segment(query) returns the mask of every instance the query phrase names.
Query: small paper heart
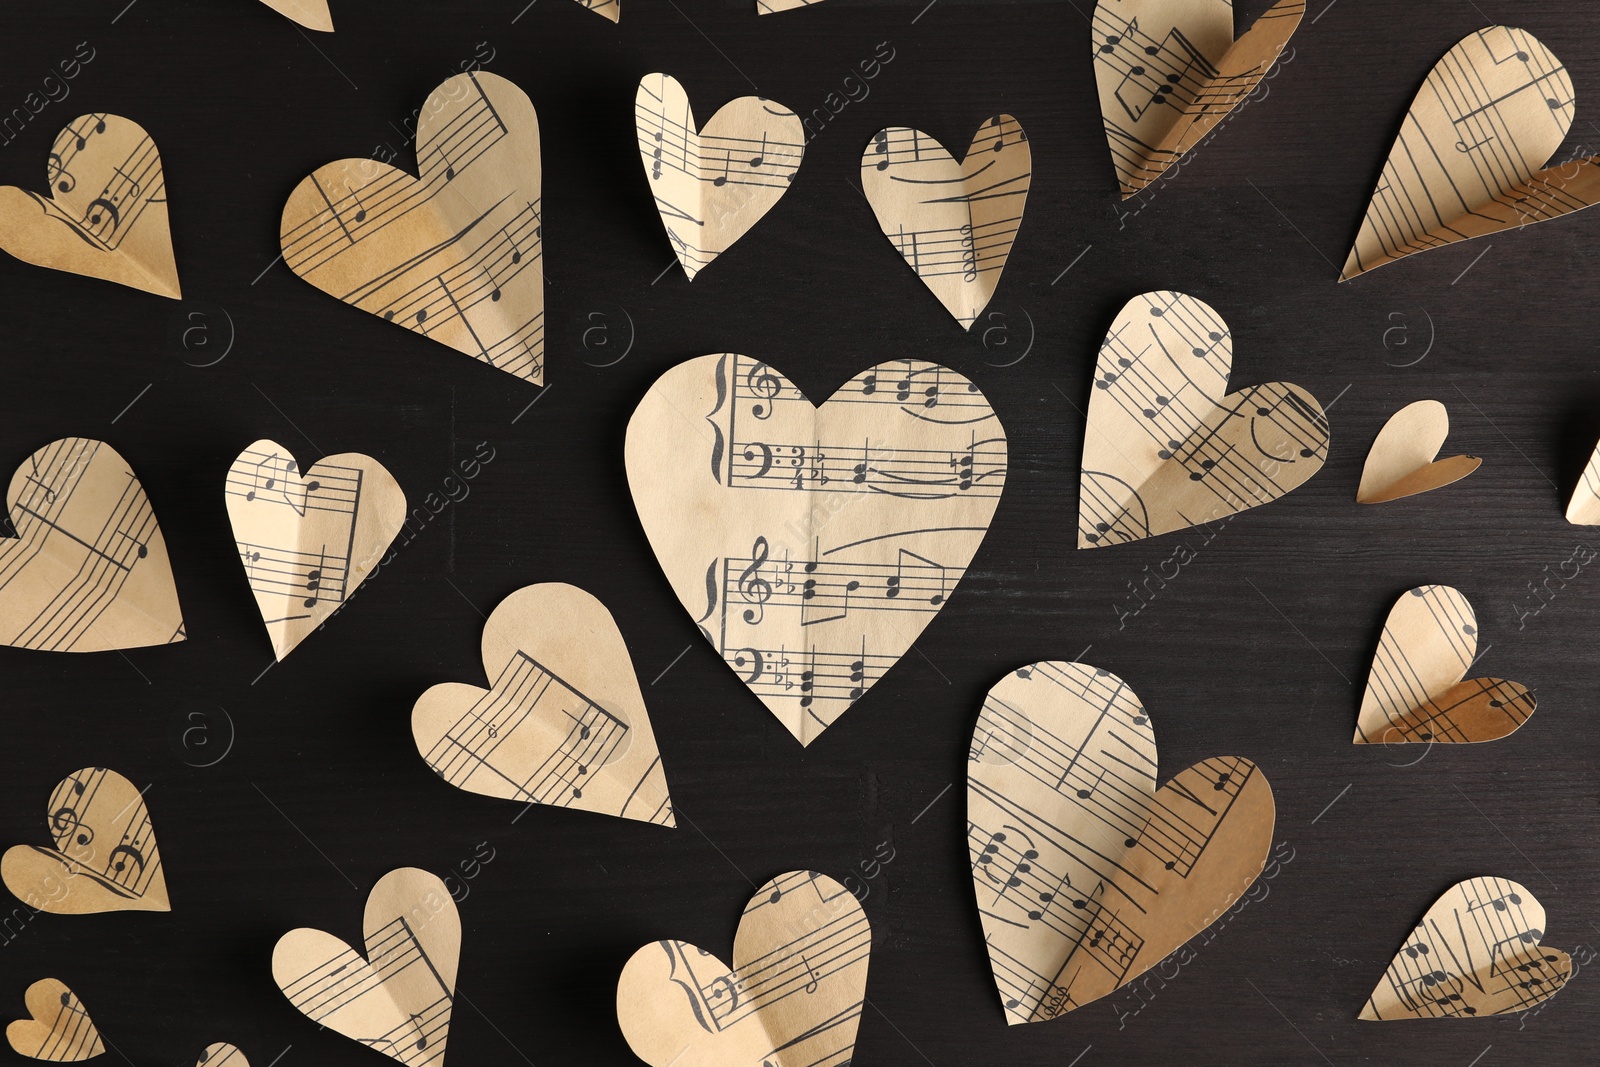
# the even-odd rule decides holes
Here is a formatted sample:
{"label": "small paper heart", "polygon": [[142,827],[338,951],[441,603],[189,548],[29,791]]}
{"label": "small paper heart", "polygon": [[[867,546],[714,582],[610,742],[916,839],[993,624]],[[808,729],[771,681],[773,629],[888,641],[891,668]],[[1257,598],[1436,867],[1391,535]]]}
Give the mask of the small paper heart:
{"label": "small paper heart", "polygon": [[196,1067],[249,1067],[248,1060],[240,1050],[228,1043],[213,1043],[201,1052]]}
{"label": "small paper heart", "polygon": [[105,1049],[98,1031],[82,1004],[66,985],[52,977],[33,982],[25,992],[25,1003],[31,1018],[12,1021],[6,1028],[7,1040],[15,1052],[31,1058],[57,1062],[77,1062],[100,1056]]}
{"label": "small paper heart", "polygon": [[1391,416],[1377,436],[1367,456],[1357,494],[1357,502],[1371,504],[1391,501],[1436,489],[1460,480],[1475,471],[1483,462],[1477,457],[1462,455],[1436,461],[1437,454],[1448,436],[1449,422],[1447,408],[1437,400],[1421,400],[1408,405]]}

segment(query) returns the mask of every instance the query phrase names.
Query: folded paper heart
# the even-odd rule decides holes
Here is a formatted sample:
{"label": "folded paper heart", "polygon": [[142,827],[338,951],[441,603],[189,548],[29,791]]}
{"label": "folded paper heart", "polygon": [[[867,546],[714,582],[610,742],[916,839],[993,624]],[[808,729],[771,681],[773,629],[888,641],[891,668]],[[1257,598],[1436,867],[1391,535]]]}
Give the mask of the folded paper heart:
{"label": "folded paper heart", "polygon": [[1408,405],[1391,416],[1376,438],[1367,456],[1357,494],[1357,503],[1373,504],[1391,501],[1433,490],[1460,480],[1475,471],[1483,462],[1478,457],[1459,455],[1440,460],[1434,459],[1448,436],[1449,420],[1445,405],[1433,400],[1421,400]]}
{"label": "folded paper heart", "polygon": [[223,1043],[213,1043],[200,1054],[196,1067],[249,1067],[248,1061],[242,1052],[231,1044]]}
{"label": "folded paper heart", "polygon": [[592,595],[571,585],[552,583],[522,588],[501,602],[487,620],[482,639],[483,661],[491,689],[458,683],[435,684],[416,701],[411,723],[417,748],[435,772],[456,788],[525,802],[576,808],[671,826],[676,825],[655,739],[626,645],[609,611]]}
{"label": "folded paper heart", "polygon": [[66,985],[52,977],[33,982],[26,991],[24,999],[31,1018],[12,1021],[6,1028],[6,1038],[14,1051],[30,1058],[58,1062],[77,1062],[100,1056],[105,1049],[98,1031],[82,1004]]}
{"label": "folded paper heart", "polygon": [[1008,675],[989,692],[973,735],[969,756],[968,834],[978,905],[994,976],[1009,1025],[1056,1018],[1128,984],[1218,919],[1262,873],[1275,824],[1273,793],[1263,773],[1247,758],[1217,757],[1194,764],[1156,789],[1157,750],[1151,718],[1128,685],[1112,673],[1078,662],[1039,662]]}
{"label": "folded paper heart", "polygon": [[735,938],[731,968],[711,953],[685,942],[663,940],[640,948],[625,965],[617,986],[617,1020],[634,1054],[653,1067],[807,1067],[850,1064],[864,999],[871,944],[869,923],[857,899],[833,879],[815,872],[788,872],[760,887],[744,910]]}
{"label": "folded paper heart", "polygon": [[803,745],[810,743],[887,672],[946,604],[986,533],[1006,480],[1008,445],[998,418],[976,385],[948,368],[913,359],[881,364],[853,378],[819,408],[767,363],[726,353],[696,358],[669,370],[652,386],[629,421],[625,451],[629,484],[642,525],[676,595],[724,660]]}
{"label": "folded paper heart", "polygon": [[1565,515],[1567,521],[1572,524],[1587,525],[1600,525],[1600,444],[1596,445],[1578,483],[1574,487]]}
{"label": "folded paper heart", "polygon": [[425,101],[417,122],[416,149],[420,177],[371,158],[345,159],[320,167],[293,190],[281,216],[280,240],[284,261],[295,274],[338,299],[538,385],[544,381],[544,281],[542,271],[541,173],[537,116],[527,96],[512,81],[481,71],[457,75],[440,84]]}
{"label": "folded paper heart", "polygon": [[1124,543],[1220,519],[1277,499],[1305,482],[1321,468],[1328,454],[1329,426],[1320,404],[1309,392],[1291,383],[1274,382],[1225,393],[1233,363],[1229,328],[1210,306],[1186,294],[1162,290],[1135,297],[1118,314],[1099,353],[1087,415],[1079,503],[1079,549]]}
{"label": "folded paper heart", "polygon": [[334,28],[327,0],[263,0],[269,7],[306,28],[325,32],[333,32]]}
{"label": "folded paper heart", "polygon": [[1001,114],[983,123],[960,164],[929,135],[907,127],[879,130],[862,156],[862,187],[883,232],[926,285],[963,327],[969,328],[992,299],[1019,228],[1031,179],[1031,152],[1026,133],[1013,117]]}

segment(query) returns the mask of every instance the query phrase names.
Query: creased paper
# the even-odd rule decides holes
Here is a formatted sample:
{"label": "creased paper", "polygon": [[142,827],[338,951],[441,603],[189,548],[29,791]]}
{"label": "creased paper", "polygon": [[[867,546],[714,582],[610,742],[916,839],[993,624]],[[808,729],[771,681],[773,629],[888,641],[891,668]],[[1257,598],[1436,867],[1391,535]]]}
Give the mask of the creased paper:
{"label": "creased paper", "polygon": [[334,32],[334,27],[327,0],[262,0],[266,5],[300,25],[309,29],[326,32]]}
{"label": "creased paper", "polygon": [[35,982],[27,988],[24,999],[31,1018],[12,1021],[6,1028],[7,1040],[15,1052],[31,1058],[57,1062],[77,1062],[100,1056],[105,1049],[98,1031],[81,1002],[65,984],[54,978],[46,978]]}
{"label": "creased paper", "polygon": [[223,1043],[213,1043],[202,1052],[197,1061],[196,1067],[249,1067],[248,1060],[242,1052],[231,1044]]}
{"label": "creased paper", "polygon": [[1447,408],[1436,400],[1421,400],[1408,405],[1391,416],[1376,438],[1367,456],[1357,494],[1357,503],[1373,504],[1396,500],[1446,486],[1474,472],[1483,462],[1478,457],[1459,455],[1440,460],[1434,459],[1448,436],[1449,422]]}
{"label": "creased paper", "polygon": [[1569,523],[1583,525],[1600,525],[1600,444],[1597,444],[1570,498],[1566,512],[1566,519]]}

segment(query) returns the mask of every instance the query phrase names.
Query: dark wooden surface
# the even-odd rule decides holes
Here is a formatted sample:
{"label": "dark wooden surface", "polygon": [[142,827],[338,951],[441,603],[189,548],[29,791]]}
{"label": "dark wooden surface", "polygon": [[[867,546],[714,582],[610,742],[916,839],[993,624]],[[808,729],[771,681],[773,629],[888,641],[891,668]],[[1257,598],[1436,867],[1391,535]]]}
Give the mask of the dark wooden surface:
{"label": "dark wooden surface", "polygon": [[[1563,522],[1564,501],[1599,431],[1597,212],[1422,256],[1343,286],[1334,281],[1405,107],[1430,66],[1460,37],[1497,19],[1530,29],[1568,64],[1579,98],[1570,150],[1600,143],[1600,20],[1588,2],[1317,0],[1272,88],[1154,193],[1120,205],[1095,104],[1085,0],[1052,3],[852,2],[757,19],[753,0],[625,0],[621,27],[557,0],[430,4],[415,0],[334,0],[337,35],[308,35],[253,0],[97,0],[16,8],[0,45],[0,114],[16,105],[85,40],[96,57],[0,156],[0,181],[42,189],[48,143],[75,114],[106,109],[141,121],[162,149],[184,302],[0,260],[5,325],[0,467],[63,435],[101,437],[127,456],[148,489],[170,546],[190,640],[171,648],[77,657],[0,649],[6,731],[0,754],[0,843],[42,842],[47,791],[75,767],[107,763],[146,786],[175,904],[171,915],[38,916],[0,943],[0,1017],[19,1015],[27,983],[54,974],[79,992],[114,1048],[103,1062],[190,1063],[208,1041],[237,1042],[258,1066],[378,1064],[375,1054],[307,1022],[271,984],[269,952],[285,929],[311,924],[356,941],[367,888],[397,865],[458,873],[486,841],[494,857],[470,882],[450,1064],[633,1063],[614,1019],[614,979],[636,946],[674,936],[726,955],[751,884],[794,867],[857,875],[887,841],[895,858],[866,881],[874,944],[859,1064],[1590,1065],[1600,981],[1589,967],[1535,1017],[1452,1022],[1359,1024],[1361,1003],[1422,911],[1455,880],[1486,873],[1518,879],[1549,909],[1547,944],[1600,945],[1596,736],[1600,569],[1586,569],[1539,612],[1532,589],[1600,533]],[[870,363],[912,355],[954,366],[981,384],[1009,430],[1013,468],[991,531],[958,592],[900,665],[807,751],[803,751],[700,640],[660,574],[632,511],[621,459],[625,419],[656,375],[683,358],[728,349],[766,358],[819,400]],[[1292,862],[1145,1005],[1125,992],[1048,1024],[1006,1028],[983,951],[964,841],[965,746],[983,694],[1008,668],[1084,655],[1129,680],[1154,714],[1164,777],[1206,755],[1247,754],[1269,773]],[[549,387],[543,392],[335,302],[274,263],[280,205],[314,166],[388,142],[437,81],[491,50],[489,66],[531,94],[543,129]],[[1332,456],[1309,485],[1224,527],[1084,553],[1073,549],[1083,408],[1097,343],[1123,301],[1164,287],[1213,303],[1235,331],[1234,384],[1287,378],[1332,404]],[[612,607],[634,657],[683,825],[674,831],[574,812],[520,807],[448,788],[419,759],[408,726],[412,700],[432,682],[479,681],[481,616],[516,587],[553,579],[585,586]],[[497,458],[324,630],[275,668],[224,515],[222,480],[233,455],[264,435],[310,459],[348,449],[376,455],[418,501],[485,440]],[[895,58],[815,139],[790,194],[691,287],[671,257],[634,150],[631,103],[638,77],[662,69],[683,80],[699,113],[756,90],[807,114],[887,40]],[[855,182],[860,150],[882,125],[915,125],[954,146],[1002,109],[1026,125],[1036,168],[1027,214],[989,319],[964,335],[881,237]],[[1348,738],[1382,617],[1401,590],[1427,581],[1458,585],[1476,605],[1487,651],[1479,669],[1537,687],[1540,710],[1513,738],[1463,749],[1354,748]],[[1390,412],[1425,396],[1450,406],[1453,450],[1485,457],[1469,481],[1409,502],[1359,510],[1351,501],[1367,446]],[[1198,556],[1135,617],[1130,587],[1183,543]],[[177,332],[199,323],[211,344],[184,349]]]}

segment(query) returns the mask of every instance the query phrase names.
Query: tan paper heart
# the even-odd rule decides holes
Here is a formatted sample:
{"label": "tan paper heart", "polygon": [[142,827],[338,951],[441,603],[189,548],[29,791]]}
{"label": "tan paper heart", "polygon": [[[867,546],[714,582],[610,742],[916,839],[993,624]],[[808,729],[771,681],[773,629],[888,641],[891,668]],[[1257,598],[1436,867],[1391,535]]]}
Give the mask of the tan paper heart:
{"label": "tan paper heart", "polygon": [[765,98],[746,96],[728,102],[701,127],[696,124],[684,87],[669,75],[654,72],[641,79],[636,95],[635,123],[641,157],[657,207],[676,254],[690,280],[754,226],[788,190],[802,159],[806,137],[800,119],[789,109]]}
{"label": "tan paper heart", "polygon": [[802,8],[822,2],[822,0],[757,0],[757,15],[764,15]]}
{"label": "tan paper heart", "polygon": [[59,1062],[76,1062],[100,1056],[105,1049],[98,1031],[82,1004],[66,985],[52,977],[33,982],[25,992],[25,1003],[31,1018],[12,1021],[6,1028],[7,1040],[14,1051],[30,1058]]}
{"label": "tan paper heart", "polygon": [[1376,438],[1367,456],[1357,494],[1357,503],[1373,504],[1396,500],[1446,486],[1474,472],[1483,462],[1478,457],[1459,455],[1440,460],[1434,459],[1448,436],[1449,424],[1447,409],[1439,401],[1423,400],[1408,405],[1391,416]]}
{"label": "tan paper heart", "polygon": [[894,665],[947,602],[986,533],[1006,480],[1008,445],[998,418],[976,385],[947,368],[914,359],[884,363],[853,378],[819,408],[769,365],[739,354],[701,356],[670,369],[652,386],[629,421],[625,451],[629,483],[640,521],[677,596],[724,660],[803,745],[811,742]]}
{"label": "tan paper heart", "polygon": [[196,1067],[249,1067],[248,1060],[240,1050],[228,1043],[213,1043],[200,1054]]}
{"label": "tan paper heart", "polygon": [[1156,790],[1157,751],[1151,719],[1130,687],[1114,674],[1082,663],[1040,662],[1007,675],[988,694],[973,735],[969,756],[968,833],[978,905],[994,976],[1009,1025],[1052,1019],[1106,995],[1138,977],[1213,923],[1248,889],[1264,868],[1275,822],[1273,793],[1263,773],[1249,759],[1215,756],[1181,771]]}
{"label": "tan paper heart", "polygon": [[295,22],[309,29],[333,33],[334,28],[327,0],[262,0],[266,5]]}
{"label": "tan paper heart", "polygon": [[1600,444],[1597,444],[1578,483],[1574,487],[1565,515],[1567,521],[1572,524],[1587,525],[1600,525]]}
{"label": "tan paper heart", "polygon": [[782,874],[761,886],[743,912],[734,941],[732,968],[713,954],[686,942],[662,940],[640,948],[624,967],[617,986],[617,1018],[623,1033],[635,1055],[653,1067],[806,1067],[850,1064],[864,999],[872,933],[859,901],[837,882],[821,873],[796,871]]}
{"label": "tan paper heart", "polygon": [[440,878],[417,868],[400,868],[385,875],[370,892],[364,914],[365,957],[336,936],[315,929],[299,928],[282,935],[273,950],[273,979],[292,1004],[312,1021],[412,1067],[443,1064],[461,944],[461,924],[454,901]]}
{"label": "tan paper heart", "polygon": [[16,539],[0,539],[0,644],[39,650],[89,652],[175,643],[186,638],[165,541],[147,497],[127,462],[108,445],[87,438],[60,439],[34,453],[13,475],[6,497]]}
{"label": "tan paper heart", "polygon": [[300,277],[337,298],[535,384],[544,382],[544,281],[542,273],[541,170],[537,116],[527,96],[512,81],[481,71],[457,75],[440,84],[424,102],[417,124],[416,149],[420,178],[371,158],[344,159],[319,168],[293,190],[281,216],[280,241],[285,263]]}
{"label": "tan paper heart", "polygon": [[862,186],[883,232],[941,303],[968,329],[992,299],[1019,228],[1031,180],[1031,152],[1026,133],[1011,115],[999,115],[984,122],[960,164],[936,140],[912,128],[890,128],[878,131],[862,156]]}
{"label": "tan paper heart", "polygon": [[1455,884],[1435,902],[1405,942],[1369,998],[1359,1018],[1366,1021],[1424,1018],[1460,1018],[1521,1012],[1550,998],[1562,988],[1574,970],[1568,953],[1539,946],[1545,930],[1545,911],[1536,898],[1521,884],[1497,877],[1478,877]]}
{"label": "tan paper heart", "polygon": [[226,492],[228,514],[247,577],[279,661],[344,605],[374,568],[407,519],[404,491],[379,461],[357,452],[330,455],[303,472],[289,450],[270,440],[258,440],[241,453],[229,470]]}
{"label": "tan paper heart", "polygon": [[1477,655],[1478,630],[1476,616],[1468,599],[1453,587],[1432,585],[1412,589],[1399,597],[1387,617],[1364,693],[1353,744],[1387,744],[1413,742],[1479,742],[1497,740],[1517,730],[1536,709],[1536,696],[1521,684],[1496,678],[1464,679]]}
{"label": "tan paper heart", "polygon": [[582,6],[606,18],[615,23],[620,20],[620,0],[577,0]]}
{"label": "tan paper heart", "polygon": [[591,811],[670,826],[675,824],[660,756],[627,647],[608,609],[592,595],[569,584],[551,583],[522,588],[504,599],[488,618],[482,638],[483,664],[492,689],[459,683],[435,684],[415,702],[411,725],[418,750],[434,771],[455,787],[491,796]]}
{"label": "tan paper heart", "polygon": [[1233,360],[1228,326],[1208,304],[1185,294],[1163,290],[1135,297],[1118,314],[1099,353],[1087,415],[1079,503],[1079,549],[1128,542],[1216,520],[1277,499],[1305,482],[1321,468],[1327,456],[1330,429],[1321,407],[1311,393],[1291,383],[1273,382],[1226,393]]}

